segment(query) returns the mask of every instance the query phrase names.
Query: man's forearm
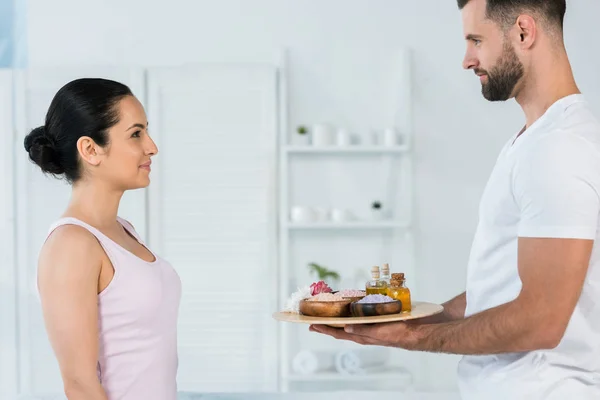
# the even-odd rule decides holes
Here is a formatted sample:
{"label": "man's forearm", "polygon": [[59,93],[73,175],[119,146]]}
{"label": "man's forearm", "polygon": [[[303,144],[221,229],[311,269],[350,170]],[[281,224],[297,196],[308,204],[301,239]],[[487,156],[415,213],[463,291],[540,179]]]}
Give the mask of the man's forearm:
{"label": "man's forearm", "polygon": [[517,300],[509,303],[490,309],[470,317],[443,323],[416,325],[413,332],[417,337],[414,350],[460,354],[495,354],[507,352],[515,352],[528,351],[555,346],[554,339],[539,333],[543,324],[543,316],[538,315],[529,308],[521,306]]}
{"label": "man's forearm", "polygon": [[445,310],[441,314],[444,318],[446,322],[460,320],[464,319],[466,307],[466,294],[464,291],[463,293],[443,304]]}
{"label": "man's forearm", "polygon": [[464,291],[463,293],[446,302],[442,304],[444,308],[443,312],[433,316],[413,321],[413,323],[418,324],[435,324],[454,321],[463,319],[465,314],[466,304],[466,295]]}

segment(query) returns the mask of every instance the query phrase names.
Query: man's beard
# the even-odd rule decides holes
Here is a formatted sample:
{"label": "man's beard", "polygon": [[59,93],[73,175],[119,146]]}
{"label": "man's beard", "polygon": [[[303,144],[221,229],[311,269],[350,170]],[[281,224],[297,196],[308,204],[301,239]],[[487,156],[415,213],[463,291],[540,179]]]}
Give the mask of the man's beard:
{"label": "man's beard", "polygon": [[522,64],[519,60],[513,47],[507,42],[504,46],[503,54],[498,61],[496,66],[491,69],[489,73],[484,70],[475,70],[476,73],[483,73],[487,74],[487,82],[482,85],[482,93],[485,98],[490,101],[507,101],[511,96],[515,87],[524,74],[524,69]]}

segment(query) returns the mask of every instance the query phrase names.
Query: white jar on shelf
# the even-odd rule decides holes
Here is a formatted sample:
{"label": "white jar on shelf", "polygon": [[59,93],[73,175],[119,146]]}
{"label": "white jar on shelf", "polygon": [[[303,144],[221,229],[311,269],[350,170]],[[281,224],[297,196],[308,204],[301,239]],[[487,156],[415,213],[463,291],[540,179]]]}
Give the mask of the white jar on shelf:
{"label": "white jar on shelf", "polygon": [[330,214],[329,210],[327,208],[323,207],[317,207],[313,208],[315,216],[315,220],[319,222],[324,222],[329,220]]}
{"label": "white jar on shelf", "polygon": [[335,133],[333,128],[328,124],[318,124],[313,127],[312,134],[312,142],[313,146],[321,146],[319,147],[328,146],[333,146],[335,143]]}
{"label": "white jar on shelf", "polygon": [[398,145],[398,133],[396,129],[394,128],[388,128],[384,130],[383,138],[383,142],[384,146],[392,147]]}
{"label": "white jar on shelf", "polygon": [[345,209],[338,209],[336,208],[331,211],[331,219],[335,222],[346,222],[354,220],[355,218],[354,214],[350,211]]}
{"label": "white jar on shelf", "polygon": [[365,142],[366,145],[371,146],[377,146],[381,145],[381,136],[380,134],[377,130],[373,129],[368,132]]}
{"label": "white jar on shelf", "polygon": [[290,211],[290,219],[292,222],[301,223],[313,222],[317,219],[317,215],[313,209],[309,207],[303,206],[293,206]]}
{"label": "white jar on shelf", "polygon": [[343,128],[339,128],[337,132],[336,141],[337,145],[340,146],[344,147],[345,146],[349,146],[351,143],[351,136],[349,131]]}

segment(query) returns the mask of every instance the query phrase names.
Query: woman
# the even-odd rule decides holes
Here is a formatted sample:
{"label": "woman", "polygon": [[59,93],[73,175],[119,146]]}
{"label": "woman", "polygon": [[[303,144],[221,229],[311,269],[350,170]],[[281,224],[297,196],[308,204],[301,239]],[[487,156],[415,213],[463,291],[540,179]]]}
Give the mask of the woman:
{"label": "woman", "polygon": [[146,247],[131,224],[117,215],[120,201],[125,191],[146,187],[149,183],[151,158],[159,151],[148,133],[148,125],[142,105],[125,85],[105,79],[80,79],[69,83],[59,90],[49,108],[44,125],[33,130],[25,139],[24,144],[29,156],[45,173],[65,177],[72,186],[71,200],[62,217],[52,225],[40,254],[38,270],[38,285],[46,328],[61,371],[65,392],[69,400],[168,400],[176,398],[177,347],[176,325],[181,289],[179,277],[172,267]]}

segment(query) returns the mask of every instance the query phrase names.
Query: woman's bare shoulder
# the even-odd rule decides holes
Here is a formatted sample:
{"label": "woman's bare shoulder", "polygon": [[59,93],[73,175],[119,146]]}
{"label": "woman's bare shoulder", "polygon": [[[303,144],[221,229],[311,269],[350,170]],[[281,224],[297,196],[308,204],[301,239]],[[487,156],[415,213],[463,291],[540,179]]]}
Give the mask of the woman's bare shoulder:
{"label": "woman's bare shoulder", "polygon": [[44,270],[51,270],[53,274],[61,272],[77,274],[92,274],[97,277],[101,266],[103,253],[100,244],[94,235],[86,229],[77,225],[63,225],[58,227],[50,234],[41,250],[39,260],[39,267],[40,277],[44,277]]}

